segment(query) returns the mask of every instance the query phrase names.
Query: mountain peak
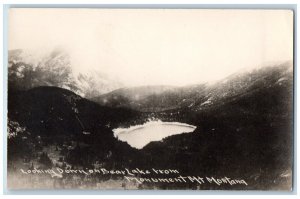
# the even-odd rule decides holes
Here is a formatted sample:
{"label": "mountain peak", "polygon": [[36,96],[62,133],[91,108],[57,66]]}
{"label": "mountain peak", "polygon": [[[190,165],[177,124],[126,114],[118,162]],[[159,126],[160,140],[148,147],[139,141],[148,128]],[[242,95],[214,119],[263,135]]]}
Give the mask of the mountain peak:
{"label": "mountain peak", "polygon": [[40,86],[54,86],[68,89],[84,97],[91,98],[111,91],[122,87],[123,85],[118,81],[109,77],[105,74],[95,70],[90,70],[85,73],[76,73],[73,68],[68,52],[64,49],[59,47],[45,53],[46,52],[34,53],[29,50],[18,49],[9,51],[9,78],[10,87],[14,87],[18,89],[24,90]]}

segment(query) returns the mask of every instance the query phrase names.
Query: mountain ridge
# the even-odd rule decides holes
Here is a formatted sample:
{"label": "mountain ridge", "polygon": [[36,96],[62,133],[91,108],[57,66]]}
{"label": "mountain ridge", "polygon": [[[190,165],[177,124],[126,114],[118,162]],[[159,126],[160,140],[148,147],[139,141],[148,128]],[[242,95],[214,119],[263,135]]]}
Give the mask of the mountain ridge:
{"label": "mountain ridge", "polygon": [[[153,111],[156,112],[169,110],[179,108],[189,108],[199,111],[216,103],[220,103],[231,98],[237,97],[253,90],[274,85],[275,84],[282,84],[282,81],[287,81],[292,83],[293,77],[292,67],[289,62],[278,65],[260,68],[261,69],[255,69],[249,72],[233,74],[213,84],[202,84],[178,87],[166,87],[166,90],[159,88],[163,86],[156,86],[125,88],[118,89],[91,99],[93,101],[99,104],[112,107],[125,107],[140,111],[149,112]],[[151,92],[151,90],[157,89],[157,92]]]}

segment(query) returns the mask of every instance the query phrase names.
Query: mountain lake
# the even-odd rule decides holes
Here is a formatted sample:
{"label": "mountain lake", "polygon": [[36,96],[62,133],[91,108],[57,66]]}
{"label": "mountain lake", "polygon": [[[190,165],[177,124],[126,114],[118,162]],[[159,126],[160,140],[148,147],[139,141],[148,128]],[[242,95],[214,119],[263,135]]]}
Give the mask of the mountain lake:
{"label": "mountain lake", "polygon": [[153,141],[161,141],[165,138],[169,136],[174,135],[185,133],[189,133],[193,132],[196,128],[196,126],[191,125],[183,123],[175,122],[163,122],[159,120],[157,121],[149,121],[141,125],[130,126],[129,128],[119,128],[113,129],[114,135],[116,138],[122,141],[126,142],[132,147],[139,149],[141,149],[148,144]]}

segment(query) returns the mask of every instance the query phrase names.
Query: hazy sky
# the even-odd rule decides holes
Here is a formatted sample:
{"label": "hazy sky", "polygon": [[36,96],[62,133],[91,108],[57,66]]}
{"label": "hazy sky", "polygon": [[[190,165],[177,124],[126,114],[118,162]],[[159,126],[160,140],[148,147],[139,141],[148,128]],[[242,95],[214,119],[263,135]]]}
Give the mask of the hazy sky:
{"label": "hazy sky", "polygon": [[179,9],[95,9],[10,9],[9,16],[9,49],[29,49],[39,53],[48,51],[58,46],[65,48],[70,54],[73,67],[75,71],[83,71],[95,69],[117,78],[129,85],[166,84],[171,85],[183,85],[215,80],[219,79],[244,68],[261,66],[269,62],[279,62],[293,59],[293,15],[292,11],[268,10],[205,10],[189,9],[185,10]]}

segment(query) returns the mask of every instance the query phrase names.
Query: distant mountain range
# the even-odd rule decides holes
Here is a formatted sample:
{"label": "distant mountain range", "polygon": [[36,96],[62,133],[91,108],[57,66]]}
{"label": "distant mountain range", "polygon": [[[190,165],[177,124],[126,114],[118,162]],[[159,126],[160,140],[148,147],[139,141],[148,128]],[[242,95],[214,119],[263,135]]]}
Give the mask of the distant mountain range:
{"label": "distant mountain range", "polygon": [[293,79],[292,63],[288,62],[275,66],[266,67],[246,72],[237,73],[213,84],[203,84],[180,87],[168,86],[149,86],[118,89],[91,99],[94,101],[102,105],[112,107],[125,107],[145,112],[156,112],[169,110],[173,109],[184,108],[190,109],[196,111],[200,111],[209,107],[224,104],[225,102],[235,100],[244,95],[263,89],[269,88],[275,85],[284,86],[288,83],[290,87]]}
{"label": "distant mountain range", "polygon": [[9,50],[9,66],[8,73],[9,87],[20,90],[26,90],[41,86],[53,86],[68,89],[83,97],[90,99],[95,102],[104,106],[115,107],[124,107],[145,112],[157,112],[167,110],[182,108],[188,108],[199,111],[206,108],[226,101],[235,99],[239,96],[252,91],[277,84],[282,84],[286,81],[290,81],[293,76],[292,63],[288,62],[281,64],[234,74],[212,84],[202,84],[179,87],[162,85],[158,86],[124,87],[124,85],[116,80],[110,78],[106,75],[97,71],[89,71],[84,74],[80,73],[75,74],[72,68],[69,55],[64,51],[60,49],[56,49],[45,55],[38,58],[23,50]]}
{"label": "distant mountain range", "polygon": [[91,98],[114,90],[123,87],[121,83],[114,79],[109,78],[106,74],[95,71],[89,71],[85,73],[75,73],[72,69],[70,58],[68,53],[61,49],[56,49],[50,52],[38,56],[22,49],[18,49],[16,50],[10,50],[8,54],[9,56],[9,65],[8,74],[9,86],[18,89],[24,90],[40,86],[54,86],[70,90],[82,96],[82,97]]}

